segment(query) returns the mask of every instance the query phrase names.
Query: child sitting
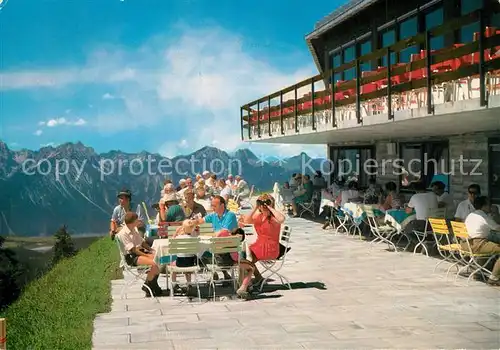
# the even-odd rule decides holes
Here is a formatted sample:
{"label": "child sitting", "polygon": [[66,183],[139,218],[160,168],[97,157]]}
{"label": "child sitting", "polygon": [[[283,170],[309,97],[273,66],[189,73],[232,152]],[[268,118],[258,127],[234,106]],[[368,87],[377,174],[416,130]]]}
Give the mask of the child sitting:
{"label": "child sitting", "polygon": [[[173,239],[191,238],[194,234],[196,224],[194,220],[184,220],[181,227],[178,229],[173,237]],[[177,254],[177,258],[175,264],[177,267],[182,268],[196,266],[197,264],[197,255],[193,254]],[[177,273],[173,272],[171,278],[174,286],[174,290],[179,289],[178,285],[176,283]],[[186,280],[189,288],[191,281],[191,277],[192,273],[185,273]]]}

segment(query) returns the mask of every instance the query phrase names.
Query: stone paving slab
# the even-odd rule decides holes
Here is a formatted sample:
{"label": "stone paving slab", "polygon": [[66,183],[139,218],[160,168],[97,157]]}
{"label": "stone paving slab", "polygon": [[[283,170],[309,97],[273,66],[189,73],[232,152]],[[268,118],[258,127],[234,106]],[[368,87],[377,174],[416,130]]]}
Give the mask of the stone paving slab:
{"label": "stone paving slab", "polygon": [[417,254],[388,252],[383,245],[376,246],[352,237],[334,235],[332,231],[323,231],[320,224],[301,219],[290,219],[288,224],[292,227],[292,247],[282,272],[288,277],[294,288],[290,290],[271,283],[259,299],[244,301],[237,300],[190,302],[186,299],[165,297],[145,299],[138,283],[131,286],[122,300],[120,295],[124,280],[112,281],[113,304],[110,313],[98,315],[95,319],[93,341],[94,349],[360,349],[418,349],[441,348],[500,349],[500,290],[472,280],[467,287],[465,278],[445,280],[445,272],[449,265],[443,263],[434,275],[433,270],[437,260]]}

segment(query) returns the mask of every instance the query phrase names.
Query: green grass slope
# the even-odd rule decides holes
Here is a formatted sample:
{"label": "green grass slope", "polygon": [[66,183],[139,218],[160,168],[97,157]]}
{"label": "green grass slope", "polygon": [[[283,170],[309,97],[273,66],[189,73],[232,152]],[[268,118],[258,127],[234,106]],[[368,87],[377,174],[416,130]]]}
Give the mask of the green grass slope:
{"label": "green grass slope", "polygon": [[96,241],[87,248],[82,250],[74,257],[62,261],[41,278],[29,284],[19,299],[7,309],[3,316],[7,318],[7,347],[13,349],[91,349],[93,322],[96,314],[109,311],[111,303],[111,293],[110,280],[120,278],[121,274],[118,267],[119,257],[116,243],[106,237]]}

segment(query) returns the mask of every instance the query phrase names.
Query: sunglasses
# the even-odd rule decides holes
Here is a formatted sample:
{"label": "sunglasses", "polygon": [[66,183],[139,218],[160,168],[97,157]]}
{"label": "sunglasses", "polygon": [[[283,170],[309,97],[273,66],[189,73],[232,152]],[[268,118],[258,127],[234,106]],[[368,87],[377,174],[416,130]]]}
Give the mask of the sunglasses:
{"label": "sunglasses", "polygon": [[469,194],[472,195],[478,195],[478,192],[473,191],[469,191]]}

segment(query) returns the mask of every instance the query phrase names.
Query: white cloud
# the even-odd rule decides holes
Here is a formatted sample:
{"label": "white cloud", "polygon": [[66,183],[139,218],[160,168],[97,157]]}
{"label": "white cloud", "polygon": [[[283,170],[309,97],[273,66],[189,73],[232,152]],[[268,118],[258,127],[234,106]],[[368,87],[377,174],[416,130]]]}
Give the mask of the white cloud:
{"label": "white cloud", "polygon": [[71,121],[66,119],[67,118],[55,118],[49,120],[45,123],[46,122],[39,122],[43,124],[38,124],[40,125],[44,125],[44,124],[48,127],[53,127],[66,125],[69,126],[82,126],[87,124],[86,120],[80,118],[75,121]]}
{"label": "white cloud", "polygon": [[46,122],[45,124],[45,121],[41,121],[37,124],[40,126],[45,126]]}
{"label": "white cloud", "polygon": [[65,118],[58,118],[56,119],[51,119],[48,121],[47,122],[47,126],[50,127],[54,127],[60,125],[65,125],[67,122]]}
{"label": "white cloud", "polygon": [[35,136],[39,136],[42,135],[43,131],[39,129],[35,131],[34,134]]}
{"label": "white cloud", "polygon": [[113,100],[119,98],[109,93],[105,93],[102,97],[103,100]]}
{"label": "white cloud", "polygon": [[87,123],[84,119],[80,118],[79,119],[75,121],[72,125],[79,126],[87,125],[85,124]]}
{"label": "white cloud", "polygon": [[[273,66],[267,63],[270,59],[251,54],[243,49],[243,40],[236,34],[217,27],[198,29],[184,27],[179,34],[152,40],[133,52],[107,49],[97,50],[90,55],[85,66],[66,70],[34,72],[11,72],[0,75],[3,89],[14,89],[44,87],[58,88],[73,84],[106,84],[113,91],[117,91],[124,105],[114,110],[99,108],[91,109],[84,123],[70,122],[64,118],[50,119],[46,125],[52,127],[62,125],[89,125],[102,134],[116,133],[122,131],[157,127],[165,122],[165,116],[169,118],[169,135],[178,135],[178,139],[170,140],[157,148],[162,155],[173,155],[193,151],[206,145],[212,145],[228,151],[249,146],[241,141],[239,111],[241,105],[311,76],[317,73],[313,63],[308,57],[304,57],[304,64],[292,70]],[[296,146],[280,149],[282,152],[307,150],[308,146]],[[109,92],[103,95],[102,99],[118,98]],[[260,145],[264,149],[275,150],[276,146]],[[286,55],[294,54],[288,51]]]}

